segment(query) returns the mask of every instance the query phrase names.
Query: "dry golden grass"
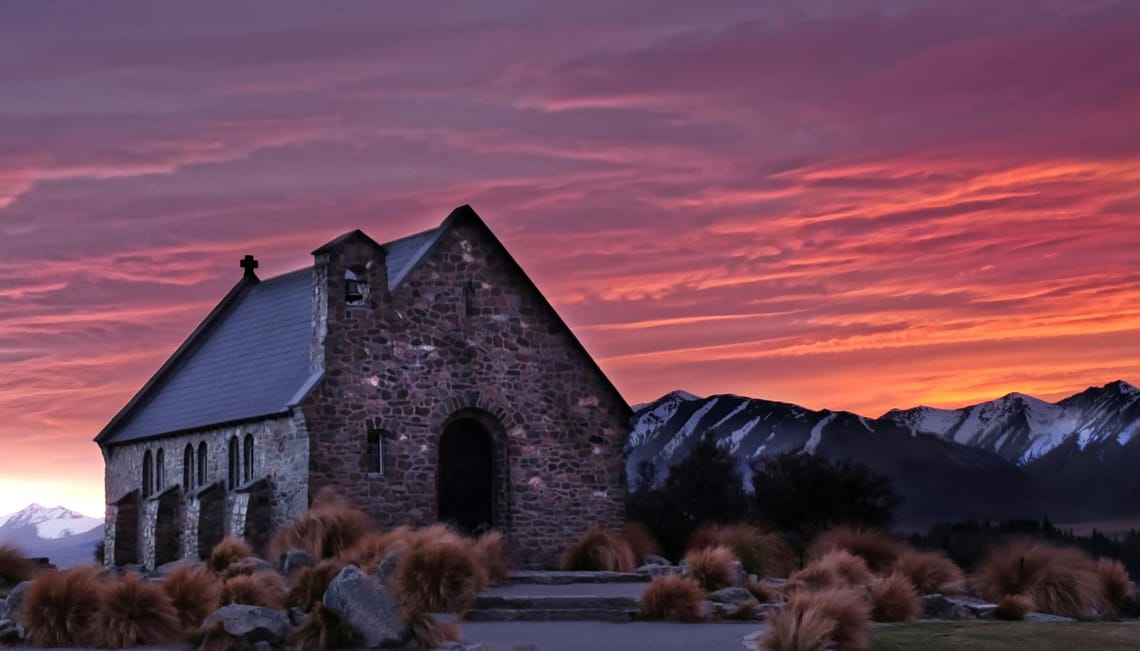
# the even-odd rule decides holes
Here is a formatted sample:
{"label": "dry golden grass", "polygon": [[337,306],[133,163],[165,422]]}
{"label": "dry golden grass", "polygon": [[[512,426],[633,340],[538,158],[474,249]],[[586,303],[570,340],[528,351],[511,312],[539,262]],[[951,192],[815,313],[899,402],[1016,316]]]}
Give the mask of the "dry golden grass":
{"label": "dry golden grass", "polygon": [[996,603],[1007,595],[1022,594],[1029,595],[1038,611],[1069,617],[1089,617],[1106,607],[1103,587],[1095,562],[1078,549],[1058,547],[1035,541],[1014,541],[990,550],[979,564],[972,578],[972,583],[985,599]]}
{"label": "dry golden grass", "polygon": [[736,559],[731,550],[726,547],[721,546],[691,550],[687,553],[685,559],[689,567],[689,573],[701,586],[705,590],[710,592],[735,585],[737,576],[734,566]]}
{"label": "dry golden grass", "polygon": [[327,559],[314,566],[302,568],[297,574],[288,592],[286,604],[291,607],[297,607],[307,610],[323,601],[323,596],[329,585],[345,566],[337,559]]}
{"label": "dry golden grass", "polygon": [[322,602],[317,601],[305,619],[289,633],[288,644],[296,651],[323,651],[327,649],[350,648],[357,646],[357,641],[354,631],[340,620],[335,614],[325,608]]}
{"label": "dry golden grass", "polygon": [[694,579],[675,575],[667,575],[654,578],[643,594],[641,600],[641,612],[646,618],[678,622],[695,622],[701,620],[701,607],[704,596],[700,585]]}
{"label": "dry golden grass", "polygon": [[636,563],[641,563],[647,556],[660,554],[660,548],[656,540],[650,531],[643,523],[635,521],[626,521],[623,526],[622,535],[629,545],[634,556]]}
{"label": "dry golden grass", "polygon": [[899,573],[893,573],[887,577],[875,580],[871,586],[870,593],[872,605],[872,619],[877,622],[906,622],[916,620],[922,611],[922,607],[920,597],[914,585],[907,576]]}
{"label": "dry golden grass", "polygon": [[243,573],[230,571],[237,563],[255,555],[251,546],[243,540],[235,537],[225,537],[212,549],[208,563],[208,567],[219,576],[238,574]]}
{"label": "dry golden grass", "polygon": [[1102,558],[1097,561],[1097,573],[1100,579],[1105,604],[1115,615],[1123,612],[1133,604],[1136,587],[1129,575],[1127,570],[1120,561],[1112,559]]}
{"label": "dry golden grass", "polygon": [[270,608],[281,609],[285,607],[288,593],[282,577],[275,572],[263,571],[250,575],[239,575],[226,580],[221,587],[220,601],[222,605],[233,604],[240,604]]}
{"label": "dry golden grass", "polygon": [[26,558],[22,551],[11,545],[3,544],[0,548],[0,586],[7,585],[14,585],[32,578],[36,570],[34,564]]}
{"label": "dry golden grass", "polygon": [[822,609],[815,607],[796,611],[789,608],[784,608],[769,615],[767,621],[770,630],[761,642],[761,648],[777,651],[825,651],[829,646],[837,623],[826,615]]}
{"label": "dry golden grass", "polygon": [[784,591],[788,593],[806,590],[816,590],[841,587],[861,587],[869,585],[873,576],[863,559],[844,550],[834,550],[808,563],[806,567],[792,574],[785,585]]}
{"label": "dry golden grass", "polygon": [[161,583],[162,588],[169,597],[178,617],[181,628],[185,633],[200,627],[205,618],[220,606],[221,580],[203,566],[179,566],[169,573]]}
{"label": "dry golden grass", "polygon": [[473,551],[478,562],[481,566],[490,585],[497,585],[505,582],[509,576],[510,567],[506,552],[504,538],[500,532],[492,530],[483,534],[475,541]]}
{"label": "dry golden grass", "polygon": [[457,621],[440,622],[427,613],[413,613],[407,617],[407,623],[411,629],[414,637],[421,649],[434,649],[441,646],[446,642],[461,642],[462,638]]}
{"label": "dry golden grass", "polygon": [[899,557],[894,566],[893,571],[906,575],[921,594],[953,594],[961,592],[965,589],[966,580],[963,572],[953,561],[940,552],[906,550]]}
{"label": "dry golden grass", "polygon": [[809,558],[817,558],[835,550],[844,550],[863,559],[871,571],[876,573],[889,571],[906,548],[890,534],[882,530],[857,528],[848,526],[839,526],[818,536],[809,548],[807,554]]}
{"label": "dry golden grass", "polygon": [[180,638],[181,628],[178,613],[170,598],[158,583],[144,582],[138,575],[129,574],[105,586],[101,594],[101,601],[93,622],[93,637],[104,647],[118,649],[140,646],[154,646],[174,643]]}
{"label": "dry golden grass", "polygon": [[45,647],[93,646],[97,641],[92,635],[92,623],[101,602],[102,584],[95,568],[82,566],[59,572],[54,571],[42,572],[35,577],[24,596],[20,612],[20,621],[27,627],[26,639],[32,646]]}
{"label": "dry golden grass", "polygon": [[722,528],[719,533],[721,544],[729,547],[740,561],[746,572],[762,577],[776,577],[785,578],[799,568],[799,558],[791,546],[780,534],[764,532],[750,525],[741,523]]}
{"label": "dry golden grass", "polygon": [[822,612],[823,616],[836,623],[830,637],[843,651],[862,651],[868,648],[867,634],[871,615],[871,606],[868,602],[865,590],[848,588],[831,588],[812,592],[798,592],[791,595],[786,608],[801,614],[813,609],[817,609]]}
{"label": "dry golden grass", "polygon": [[1002,597],[998,602],[995,612],[995,616],[1000,619],[1007,620],[1022,620],[1028,614],[1034,610],[1034,603],[1031,597],[1021,594],[1010,594]]}
{"label": "dry golden grass", "polygon": [[561,569],[571,571],[603,571],[632,572],[635,568],[635,561],[633,553],[628,543],[622,536],[609,531],[598,529],[591,529],[580,535],[578,539],[565,550],[561,560]]}
{"label": "dry golden grass", "polygon": [[452,612],[464,613],[469,610],[482,587],[487,584],[486,575],[476,559],[471,546],[463,542],[446,541],[419,545],[406,550],[397,563],[393,579],[395,588],[405,609],[411,613]]}

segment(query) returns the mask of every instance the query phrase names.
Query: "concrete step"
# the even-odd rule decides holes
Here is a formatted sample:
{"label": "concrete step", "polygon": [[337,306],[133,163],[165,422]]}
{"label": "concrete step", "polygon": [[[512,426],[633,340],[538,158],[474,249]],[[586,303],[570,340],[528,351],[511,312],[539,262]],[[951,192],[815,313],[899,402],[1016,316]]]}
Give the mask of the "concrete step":
{"label": "concrete step", "polygon": [[639,611],[640,586],[626,584],[619,586],[597,586],[592,588],[588,585],[576,584],[563,586],[539,585],[515,585],[490,591],[479,596],[465,618],[470,621],[589,621],[624,622],[633,620]]}
{"label": "concrete step", "polygon": [[478,622],[501,621],[525,621],[529,622],[552,621],[591,621],[619,623],[633,621],[640,611],[636,609],[602,609],[581,608],[577,609],[555,609],[551,610],[531,609],[473,609],[464,616],[464,620]]}
{"label": "concrete step", "polygon": [[602,609],[639,609],[639,601],[636,597],[622,596],[580,595],[504,595],[482,594],[476,600],[473,608],[484,609],[520,609],[543,610]]}
{"label": "concrete step", "polygon": [[621,572],[594,572],[546,571],[518,571],[510,574],[509,582],[513,584],[554,585],[561,585],[579,583],[597,584],[602,583],[648,583],[651,579],[650,575],[634,572],[629,573]]}

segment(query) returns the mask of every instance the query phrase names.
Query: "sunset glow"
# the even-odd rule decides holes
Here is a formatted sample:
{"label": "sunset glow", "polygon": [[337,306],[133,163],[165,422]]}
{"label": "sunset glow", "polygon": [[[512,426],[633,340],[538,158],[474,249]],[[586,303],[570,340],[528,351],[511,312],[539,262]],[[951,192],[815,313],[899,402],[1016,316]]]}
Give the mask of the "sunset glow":
{"label": "sunset glow", "polygon": [[545,4],[498,0],[431,10],[426,5],[258,3],[171,6],[164,3],[14,3],[0,6],[0,515],[37,501],[102,514],[102,460],[92,439],[239,278],[238,258],[254,253],[263,278],[310,264],[313,247],[356,227],[383,241],[434,226],[457,204],[472,204],[552,302],[632,405],[680,387],[697,394],[732,393],[877,416],[891,407],[965,405],[1017,390],[1053,400],[1115,379],[1140,380],[1140,3],[1083,1],[763,3],[654,0]]}

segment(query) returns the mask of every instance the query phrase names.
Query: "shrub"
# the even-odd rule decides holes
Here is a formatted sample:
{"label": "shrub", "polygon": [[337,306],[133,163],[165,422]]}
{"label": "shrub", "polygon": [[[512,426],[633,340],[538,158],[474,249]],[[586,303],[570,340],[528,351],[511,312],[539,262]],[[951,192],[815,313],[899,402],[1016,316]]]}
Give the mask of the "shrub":
{"label": "shrub", "polygon": [[1110,608],[1116,615],[1125,611],[1134,602],[1136,587],[1123,564],[1115,560],[1102,558],[1097,561],[1097,572],[1099,576],[1106,606]]}
{"label": "shrub", "polygon": [[137,646],[152,646],[172,643],[178,640],[181,630],[178,614],[168,595],[159,584],[143,581],[138,575],[129,574],[110,584],[103,590],[101,602],[94,619],[95,635],[106,648],[120,649]]}
{"label": "shrub", "polygon": [[193,567],[183,565],[176,568],[167,575],[161,584],[176,611],[181,628],[185,633],[201,626],[206,617],[219,608],[221,585],[219,579],[203,566]]}
{"label": "shrub", "polygon": [[704,597],[700,586],[695,579],[674,575],[667,575],[654,578],[641,597],[641,612],[646,618],[679,622],[694,622],[701,620],[701,608]]}
{"label": "shrub", "polygon": [[605,571],[630,572],[635,569],[635,560],[629,545],[621,536],[605,530],[591,529],[580,535],[578,539],[565,550],[561,562],[562,569],[572,571]]}
{"label": "shrub", "polygon": [[254,552],[251,546],[243,540],[235,537],[224,537],[212,550],[207,564],[213,572],[219,576],[230,574],[231,567],[243,560],[254,556]]}
{"label": "shrub", "polygon": [[395,588],[406,610],[412,613],[448,612],[465,613],[472,606],[481,586],[486,585],[487,580],[469,545],[447,541],[413,547],[404,553],[397,564],[394,577]]}
{"label": "shrub", "polygon": [[284,608],[288,594],[282,578],[277,573],[269,571],[263,571],[250,575],[239,575],[226,580],[221,587],[220,601],[222,605],[233,604],[241,604],[278,609]]}
{"label": "shrub", "polygon": [[755,516],[782,531],[796,532],[801,540],[807,540],[817,532],[842,524],[870,527],[888,526],[901,500],[887,477],[878,474],[862,463],[850,460],[832,461],[820,455],[805,453],[802,449],[758,457],[751,461],[753,493],[752,498]]}
{"label": "shrub", "polygon": [[439,622],[427,613],[413,613],[407,617],[407,623],[411,629],[413,636],[422,649],[435,649],[442,646],[447,642],[461,642],[462,639],[457,622]]}
{"label": "shrub", "polygon": [[748,524],[736,524],[721,529],[719,537],[720,543],[729,547],[740,561],[746,572],[762,577],[777,577],[786,578],[798,568],[798,558],[796,553],[784,538],[775,533],[766,533]]}
{"label": "shrub", "polygon": [[322,602],[317,601],[308,615],[299,625],[290,632],[288,640],[289,645],[296,651],[322,651],[335,648],[350,648],[358,645],[354,631],[332,612],[325,608]]}
{"label": "shrub", "polygon": [[10,545],[4,544],[0,546],[0,586],[6,585],[13,585],[31,579],[35,572],[35,566],[20,550]]}
{"label": "shrub", "polygon": [[965,575],[958,566],[941,552],[926,552],[904,551],[899,557],[893,568],[894,571],[906,575],[921,594],[949,594],[961,592],[965,587]]}
{"label": "shrub", "polygon": [[837,623],[831,619],[818,607],[797,610],[785,608],[768,615],[769,632],[762,642],[762,647],[773,651],[824,651],[829,648]]}
{"label": "shrub", "polygon": [[648,556],[660,554],[660,548],[653,535],[645,524],[637,521],[628,521],[624,523],[622,535],[632,550],[636,563],[640,563]]}
{"label": "shrub", "polygon": [[995,612],[995,616],[1000,619],[1009,620],[1022,620],[1028,614],[1034,610],[1034,604],[1032,598],[1026,595],[1020,594],[1010,594],[1002,597],[998,602]]}
{"label": "shrub", "polygon": [[846,526],[839,526],[819,535],[808,550],[808,558],[815,558],[834,550],[844,550],[856,556],[863,558],[870,570],[877,573],[886,571],[895,564],[903,550],[903,546],[891,535],[881,530],[857,528]]}
{"label": "shrub", "polygon": [[475,543],[473,550],[478,562],[481,566],[489,584],[496,585],[506,581],[509,575],[509,564],[506,553],[503,536],[500,532],[492,530],[481,535]]}
{"label": "shrub", "polygon": [[799,590],[815,590],[844,587],[858,587],[870,585],[872,574],[863,559],[844,550],[837,550],[828,553],[812,561],[801,570],[792,574],[785,587],[785,591],[792,592]]}
{"label": "shrub", "polygon": [[814,608],[822,612],[823,616],[835,623],[830,639],[845,651],[860,651],[868,648],[867,634],[871,613],[871,607],[867,600],[863,591],[847,588],[832,588],[818,591],[796,593],[790,596],[786,608],[799,613],[805,613]]}
{"label": "shrub", "polygon": [[1010,544],[992,549],[981,561],[973,577],[973,584],[987,601],[996,602],[1008,595],[1025,594],[1031,598],[1036,608],[1042,612],[1071,617],[1087,617],[1104,606],[1104,591],[1094,562],[1081,551],[1030,541],[1015,541]]}
{"label": "shrub", "polygon": [[91,623],[99,607],[102,587],[94,567],[76,567],[62,572],[44,571],[34,578],[23,598],[19,620],[27,629],[27,641],[34,646],[46,647],[90,646],[97,640],[91,639]]}
{"label": "shrub", "polygon": [[907,576],[899,573],[894,573],[887,577],[876,580],[871,584],[872,620],[879,622],[905,622],[915,620],[921,613],[922,607],[919,595],[915,587]]}
{"label": "shrub", "polygon": [[329,585],[345,566],[336,559],[327,559],[314,566],[302,568],[297,574],[293,584],[287,595],[286,602],[288,606],[300,608],[306,610],[323,601],[323,596]]}
{"label": "shrub", "polygon": [[355,542],[351,548],[342,552],[337,557],[343,565],[352,564],[369,573],[373,572],[384,558],[398,547],[406,544],[412,529],[401,527],[386,533],[370,532],[363,535]]}
{"label": "shrub", "polygon": [[685,560],[688,564],[690,574],[701,586],[704,590],[713,591],[736,584],[737,574],[734,565],[736,559],[729,548],[721,546],[717,547],[693,550],[686,555]]}

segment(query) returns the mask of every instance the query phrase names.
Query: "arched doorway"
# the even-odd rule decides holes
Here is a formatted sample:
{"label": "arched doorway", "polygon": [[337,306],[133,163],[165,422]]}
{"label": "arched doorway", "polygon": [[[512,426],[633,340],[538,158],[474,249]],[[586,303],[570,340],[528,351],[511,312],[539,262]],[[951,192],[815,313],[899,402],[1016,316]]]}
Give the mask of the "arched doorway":
{"label": "arched doorway", "polygon": [[446,426],[440,439],[437,487],[439,520],[453,525],[467,534],[478,534],[494,526],[495,505],[495,450],[491,435],[480,422],[472,418],[458,418]]}

